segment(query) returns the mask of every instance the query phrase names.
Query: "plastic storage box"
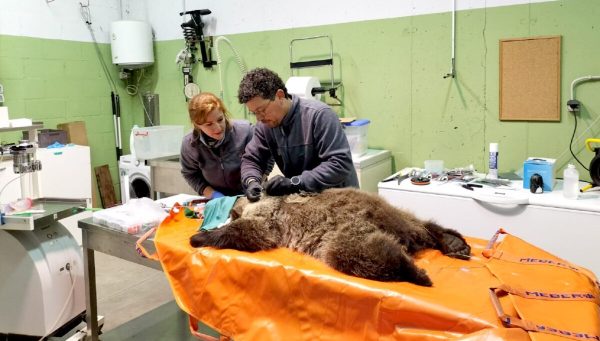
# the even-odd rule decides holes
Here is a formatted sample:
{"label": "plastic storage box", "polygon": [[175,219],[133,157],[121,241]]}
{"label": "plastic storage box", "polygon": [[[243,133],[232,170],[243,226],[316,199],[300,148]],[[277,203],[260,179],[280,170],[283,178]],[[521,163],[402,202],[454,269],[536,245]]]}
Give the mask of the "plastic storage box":
{"label": "plastic storage box", "polygon": [[143,127],[133,127],[130,139],[130,145],[131,153],[136,158],[140,160],[147,160],[170,156],[179,155],[184,132],[184,127],[179,125],[159,125],[161,126]]}
{"label": "plastic storage box", "polygon": [[[68,143],[67,132],[63,130],[47,129],[41,129],[37,131],[37,139],[39,148],[44,148],[57,142],[64,145]],[[28,140],[33,140],[33,136],[29,136],[29,131],[23,131],[23,139]]]}
{"label": "plastic storage box", "polygon": [[360,119],[348,123],[344,123],[344,130],[349,143],[353,159],[355,159],[363,155],[367,152],[368,143],[367,138],[367,132],[370,121],[366,119]]}
{"label": "plastic storage box", "polygon": [[555,159],[530,157],[524,162],[523,173],[523,188],[529,189],[531,176],[534,174],[538,174],[542,177],[543,181],[543,192],[551,192],[555,184]]}

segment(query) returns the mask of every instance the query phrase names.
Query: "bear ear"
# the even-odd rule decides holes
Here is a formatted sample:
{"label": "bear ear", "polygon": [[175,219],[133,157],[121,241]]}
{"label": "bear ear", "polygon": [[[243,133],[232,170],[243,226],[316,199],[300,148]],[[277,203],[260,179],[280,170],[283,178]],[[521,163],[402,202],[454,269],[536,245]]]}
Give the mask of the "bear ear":
{"label": "bear ear", "polygon": [[247,198],[243,196],[237,199],[233,207],[231,212],[231,216],[232,220],[235,220],[241,217],[244,209],[249,202]]}

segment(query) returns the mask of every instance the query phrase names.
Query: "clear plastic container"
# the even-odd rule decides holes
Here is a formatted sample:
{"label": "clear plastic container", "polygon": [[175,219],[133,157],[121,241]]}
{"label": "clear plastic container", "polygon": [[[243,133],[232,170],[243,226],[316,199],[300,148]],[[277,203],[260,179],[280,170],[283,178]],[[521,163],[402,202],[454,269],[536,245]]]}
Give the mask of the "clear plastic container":
{"label": "clear plastic container", "polygon": [[368,128],[370,121],[365,119],[357,120],[344,124],[344,131],[350,146],[351,152],[353,159],[355,159],[363,155],[367,152],[368,146],[367,134]]}
{"label": "clear plastic container", "polygon": [[143,160],[147,160],[170,156],[179,155],[184,132],[184,127],[179,125],[159,125],[161,126],[143,127],[134,126],[131,133],[130,142],[131,153],[136,159]]}
{"label": "clear plastic container", "polygon": [[567,168],[564,170],[563,177],[563,197],[570,199],[576,199],[579,194],[579,174],[577,170],[573,164],[568,164]]}
{"label": "clear plastic container", "polygon": [[439,175],[443,173],[444,169],[444,161],[442,160],[425,160],[424,163],[425,170],[432,174],[434,174]]}

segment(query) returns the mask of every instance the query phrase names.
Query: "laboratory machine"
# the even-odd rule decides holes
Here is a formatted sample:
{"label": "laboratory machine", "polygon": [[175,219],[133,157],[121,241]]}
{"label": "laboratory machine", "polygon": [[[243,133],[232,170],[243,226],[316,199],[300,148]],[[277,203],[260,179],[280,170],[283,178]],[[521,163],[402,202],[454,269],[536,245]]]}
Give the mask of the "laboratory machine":
{"label": "laboratory machine", "polygon": [[[3,161],[4,172],[14,174],[13,181],[19,180],[20,189],[12,188],[13,194],[1,197],[2,219],[0,226],[0,249],[2,253],[0,260],[0,311],[0,336],[10,340],[23,336],[46,337],[52,335],[61,335],[83,321],[85,316],[85,306],[83,260],[81,248],[73,234],[60,221],[84,211],[89,203],[87,199],[42,197],[40,184],[44,165],[36,156],[37,148],[34,142],[22,141],[10,147],[9,152],[12,159],[12,169],[6,169],[7,161]],[[0,132],[7,130],[17,130],[14,128],[2,128]],[[7,184],[0,186],[0,190],[8,188]],[[19,199],[13,200],[16,192]],[[90,179],[91,175],[87,167]]]}

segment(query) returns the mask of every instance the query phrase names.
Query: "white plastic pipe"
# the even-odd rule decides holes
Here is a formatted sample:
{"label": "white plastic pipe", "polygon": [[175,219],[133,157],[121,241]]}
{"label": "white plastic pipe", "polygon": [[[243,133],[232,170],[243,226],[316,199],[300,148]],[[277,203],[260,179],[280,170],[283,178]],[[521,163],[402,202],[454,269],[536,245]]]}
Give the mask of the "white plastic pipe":
{"label": "white plastic pipe", "polygon": [[574,89],[577,84],[588,81],[593,80],[600,80],[600,76],[593,76],[589,75],[587,76],[579,77],[572,81],[571,86],[571,95],[570,99],[573,100],[575,99],[574,93]]}

